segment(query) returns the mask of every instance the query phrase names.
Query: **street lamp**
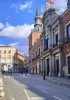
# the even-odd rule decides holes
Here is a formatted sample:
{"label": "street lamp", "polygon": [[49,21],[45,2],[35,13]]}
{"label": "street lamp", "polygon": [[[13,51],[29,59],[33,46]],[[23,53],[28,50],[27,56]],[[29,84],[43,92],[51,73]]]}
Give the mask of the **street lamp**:
{"label": "street lamp", "polygon": [[43,63],[44,67],[43,79],[45,80],[46,79],[45,75],[46,77],[45,72],[45,57],[44,59],[44,65]]}

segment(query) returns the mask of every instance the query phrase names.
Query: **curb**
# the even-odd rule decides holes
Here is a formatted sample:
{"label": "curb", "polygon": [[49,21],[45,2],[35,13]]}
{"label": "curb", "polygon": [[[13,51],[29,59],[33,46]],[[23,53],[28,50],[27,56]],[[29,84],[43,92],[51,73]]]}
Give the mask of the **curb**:
{"label": "curb", "polygon": [[3,82],[1,76],[0,78],[0,97],[3,97],[5,93],[4,94],[3,87]]}

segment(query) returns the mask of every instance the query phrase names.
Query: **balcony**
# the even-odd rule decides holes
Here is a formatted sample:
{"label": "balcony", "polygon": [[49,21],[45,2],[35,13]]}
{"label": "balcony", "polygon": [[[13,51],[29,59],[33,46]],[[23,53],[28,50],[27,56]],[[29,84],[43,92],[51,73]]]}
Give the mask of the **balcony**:
{"label": "balcony", "polygon": [[53,43],[53,48],[57,47],[59,45],[55,43],[54,45]]}
{"label": "balcony", "polygon": [[67,37],[63,39],[63,44],[68,43],[70,42],[70,37]]}

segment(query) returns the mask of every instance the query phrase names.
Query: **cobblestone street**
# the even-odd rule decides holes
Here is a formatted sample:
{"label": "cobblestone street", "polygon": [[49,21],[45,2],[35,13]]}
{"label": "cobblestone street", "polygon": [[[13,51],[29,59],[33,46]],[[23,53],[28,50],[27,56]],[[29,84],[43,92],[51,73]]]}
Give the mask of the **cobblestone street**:
{"label": "cobblestone street", "polygon": [[[70,87],[68,83],[69,81],[70,83],[70,80],[69,79],[59,78],[56,79],[55,77],[46,77],[46,80],[43,80],[43,77],[39,75],[30,75],[28,74],[27,76],[19,74],[13,74],[13,76],[5,75],[3,76],[4,86],[5,98],[1,100],[70,100],[70,93],[69,95],[70,91]],[[66,84],[66,81],[68,85],[66,86],[67,85],[63,85],[60,83]]]}

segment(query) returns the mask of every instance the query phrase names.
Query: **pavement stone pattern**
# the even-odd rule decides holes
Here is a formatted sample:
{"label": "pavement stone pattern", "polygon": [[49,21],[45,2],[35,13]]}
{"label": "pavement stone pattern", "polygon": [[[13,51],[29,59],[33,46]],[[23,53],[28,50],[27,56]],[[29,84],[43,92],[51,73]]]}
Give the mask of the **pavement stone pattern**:
{"label": "pavement stone pattern", "polygon": [[[63,86],[70,87],[70,79],[69,78],[61,77],[56,77],[46,76],[46,82],[48,79],[49,82],[57,84]],[[34,78],[42,80],[40,79],[43,79],[43,76],[41,75],[31,75],[29,76],[34,76]]]}

